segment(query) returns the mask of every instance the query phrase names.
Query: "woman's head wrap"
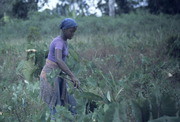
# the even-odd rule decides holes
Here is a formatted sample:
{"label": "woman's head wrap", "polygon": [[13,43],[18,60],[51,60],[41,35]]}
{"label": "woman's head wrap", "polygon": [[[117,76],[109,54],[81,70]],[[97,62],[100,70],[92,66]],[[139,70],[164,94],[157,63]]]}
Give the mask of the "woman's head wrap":
{"label": "woman's head wrap", "polygon": [[70,18],[67,18],[63,20],[60,25],[60,29],[67,29],[73,27],[77,27],[78,26],[75,20]]}

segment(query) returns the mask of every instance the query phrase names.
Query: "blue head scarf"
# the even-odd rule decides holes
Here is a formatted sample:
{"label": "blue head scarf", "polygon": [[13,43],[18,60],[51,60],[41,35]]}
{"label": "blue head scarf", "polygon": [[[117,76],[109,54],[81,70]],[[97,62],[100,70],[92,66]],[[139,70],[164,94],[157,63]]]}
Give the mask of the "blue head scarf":
{"label": "blue head scarf", "polygon": [[70,18],[67,18],[63,20],[60,25],[60,29],[67,29],[73,27],[77,27],[78,26],[75,20]]}

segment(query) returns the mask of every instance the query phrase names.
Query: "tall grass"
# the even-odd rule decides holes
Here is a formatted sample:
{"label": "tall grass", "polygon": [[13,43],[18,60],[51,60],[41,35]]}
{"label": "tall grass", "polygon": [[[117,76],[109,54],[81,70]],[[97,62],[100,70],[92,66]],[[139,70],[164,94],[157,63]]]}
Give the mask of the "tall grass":
{"label": "tall grass", "polygon": [[[94,17],[77,17],[78,27],[77,33],[73,39],[69,41],[70,50],[70,55],[67,63],[71,70],[75,73],[82,83],[82,88],[85,92],[81,93],[77,90],[69,92],[74,92],[78,102],[78,113],[77,117],[73,118],[65,108],[61,107],[57,109],[65,118],[56,118],[60,121],[66,121],[74,119],[75,121],[109,121],[107,122],[132,121],[145,122],[149,120],[156,119],[165,115],[179,117],[180,102],[178,72],[179,74],[179,60],[176,56],[175,58],[169,56],[167,47],[173,47],[168,45],[168,39],[180,36],[179,15],[174,16],[162,14],[158,16],[142,12],[126,14],[113,18],[105,16],[100,18]],[[49,112],[42,102],[39,98],[38,94],[39,90],[38,81],[38,76],[45,60],[45,56],[50,42],[55,36],[59,34],[58,26],[63,17],[59,17],[54,15],[50,15],[46,13],[37,13],[30,16],[28,20],[20,20],[12,19],[11,22],[1,26],[0,47],[1,58],[0,77],[1,98],[0,112],[4,113],[0,116],[0,120],[5,121],[49,121]],[[26,60],[26,53],[25,51],[28,47],[28,37],[32,37],[33,34],[40,34],[37,39],[31,42],[31,48],[37,49],[38,60],[36,66],[40,68],[34,73],[33,82],[27,82],[22,73],[16,70],[21,60]],[[87,103],[94,101],[98,107],[93,113],[85,114]],[[35,32],[32,32],[31,28],[35,28]]]}

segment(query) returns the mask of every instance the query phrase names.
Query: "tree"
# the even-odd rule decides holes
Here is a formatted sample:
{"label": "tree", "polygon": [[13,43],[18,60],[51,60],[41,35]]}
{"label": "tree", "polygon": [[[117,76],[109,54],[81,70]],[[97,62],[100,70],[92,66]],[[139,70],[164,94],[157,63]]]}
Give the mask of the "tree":
{"label": "tree", "polygon": [[61,0],[61,4],[57,4],[55,10],[59,15],[64,16],[76,16],[78,13],[78,15],[82,15],[83,16],[88,14],[88,9],[89,7],[87,3],[85,2],[87,1],[81,0]]}
{"label": "tree", "polygon": [[15,2],[15,0],[0,0],[0,9],[1,7],[0,13],[0,17],[1,19],[4,15],[5,14],[9,14],[7,15],[11,14],[12,11],[12,7]]}
{"label": "tree", "polygon": [[109,9],[109,16],[110,16],[114,17],[115,15],[115,0],[110,0],[108,1]]}
{"label": "tree", "polygon": [[27,4],[22,1],[20,1],[16,2],[13,6],[12,13],[13,11],[13,16],[20,18],[27,18],[28,12],[28,8]]}
{"label": "tree", "polygon": [[108,0],[104,0],[106,2],[102,2],[104,1],[102,0],[99,0],[97,4],[97,8],[99,8],[102,13],[106,15],[110,14],[109,13],[109,11]]}
{"label": "tree", "polygon": [[176,14],[180,13],[180,0],[148,0],[148,7],[151,13],[158,14],[161,12],[163,13],[170,14]]}
{"label": "tree", "polygon": [[103,13],[106,15],[113,16],[116,14],[127,13],[131,12],[129,11],[133,9],[133,4],[137,3],[142,0],[135,0],[137,1],[131,0],[104,0],[105,1],[105,3],[101,1],[104,1],[102,0],[99,0],[98,5],[98,7],[101,11]]}
{"label": "tree", "polygon": [[63,16],[67,16],[69,12],[69,5],[67,3],[63,3],[61,4],[57,4],[56,7],[56,11],[59,15]]}
{"label": "tree", "polygon": [[132,0],[116,0],[116,1],[118,8],[116,12],[118,14],[125,13],[129,13],[132,8],[132,3],[131,5]]}
{"label": "tree", "polygon": [[21,0],[17,0],[15,4],[13,6],[12,10],[13,16],[17,17],[18,18],[23,18],[24,19],[28,17],[28,12],[33,11],[37,11],[38,9],[38,5],[37,7],[38,0],[26,0],[28,1]]}
{"label": "tree", "polygon": [[[40,1],[38,0],[0,0],[0,9],[1,7],[0,16],[1,19],[4,15],[4,14],[8,16],[12,16],[12,15],[17,17],[20,18],[26,18],[28,14],[29,11],[37,11],[38,9],[37,3]],[[49,1],[47,0],[40,0],[43,3],[42,6]]]}

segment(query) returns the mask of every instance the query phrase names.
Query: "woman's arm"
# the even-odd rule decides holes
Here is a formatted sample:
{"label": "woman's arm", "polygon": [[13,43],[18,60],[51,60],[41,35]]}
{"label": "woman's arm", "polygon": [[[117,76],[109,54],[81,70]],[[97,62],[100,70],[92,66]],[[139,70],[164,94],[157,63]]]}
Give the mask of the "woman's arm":
{"label": "woman's arm", "polygon": [[67,65],[66,65],[62,59],[62,50],[58,49],[55,49],[55,57],[58,64],[58,65],[62,71],[63,71],[68,75],[69,75],[72,81],[75,85],[76,86],[80,87],[79,86],[79,82],[77,78],[75,76],[70,70]]}

